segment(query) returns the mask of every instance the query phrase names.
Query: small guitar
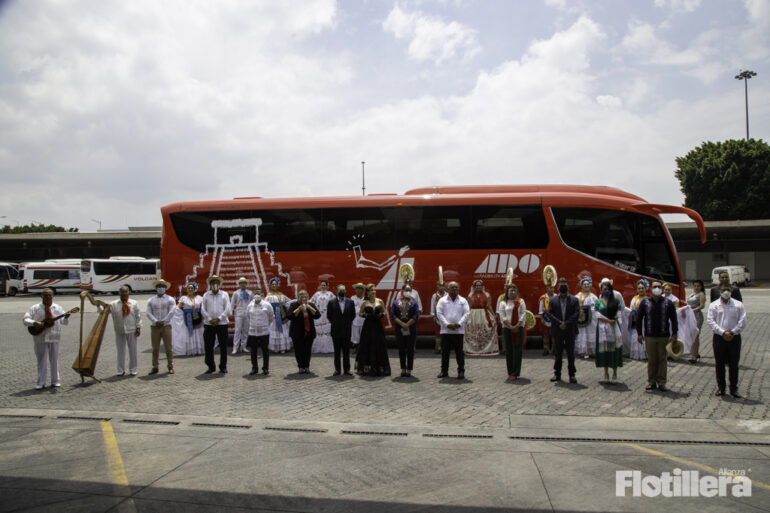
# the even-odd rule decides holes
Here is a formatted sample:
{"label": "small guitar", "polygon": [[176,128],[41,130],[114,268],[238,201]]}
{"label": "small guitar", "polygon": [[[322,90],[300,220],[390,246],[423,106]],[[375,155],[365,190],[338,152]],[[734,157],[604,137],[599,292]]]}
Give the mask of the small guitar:
{"label": "small guitar", "polygon": [[74,313],[78,313],[81,309],[78,307],[76,307],[71,310],[65,313],[48,320],[50,324],[46,326],[44,321],[44,325],[34,325],[28,326],[28,331],[31,335],[35,336],[39,335],[52,326],[54,322],[61,318]]}

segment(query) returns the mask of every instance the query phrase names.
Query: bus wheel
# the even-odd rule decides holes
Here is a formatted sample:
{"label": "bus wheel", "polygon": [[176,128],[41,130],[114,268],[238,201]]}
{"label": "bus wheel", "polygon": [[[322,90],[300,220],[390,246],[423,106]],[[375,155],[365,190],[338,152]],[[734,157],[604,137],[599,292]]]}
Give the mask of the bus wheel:
{"label": "bus wheel", "polygon": [[133,292],[132,288],[128,285],[125,285],[128,290],[131,295]]}
{"label": "bus wheel", "polygon": [[18,293],[17,288],[13,287],[12,286],[9,290],[8,295],[10,296],[14,296]]}
{"label": "bus wheel", "polygon": [[48,287],[52,292],[55,297],[56,294],[56,289],[51,287]]}

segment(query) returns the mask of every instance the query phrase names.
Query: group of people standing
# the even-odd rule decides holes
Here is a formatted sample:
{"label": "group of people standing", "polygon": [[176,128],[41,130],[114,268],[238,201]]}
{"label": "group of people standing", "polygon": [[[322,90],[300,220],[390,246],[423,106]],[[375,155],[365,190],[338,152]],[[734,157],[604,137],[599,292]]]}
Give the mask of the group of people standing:
{"label": "group of people standing", "polygon": [[[249,291],[246,278],[238,280],[239,289],[229,295],[220,289],[222,279],[215,275],[207,278],[208,290],[199,297],[197,283],[187,283],[186,294],[176,301],[166,293],[171,284],[159,279],[153,285],[157,294],[147,301],[146,314],[151,326],[152,362],[151,374],[158,374],[160,342],[164,344],[168,374],[174,374],[173,354],[203,355],[208,374],[216,371],[214,350],[219,345],[219,373],[227,374],[229,317],[234,317],[233,355],[242,350],[250,352],[253,374],[260,373],[259,352],[262,356],[262,374],[269,375],[270,352],[294,351],[299,373],[309,374],[312,352],[334,352],[334,375],[351,375],[351,352],[355,352],[354,371],[360,375],[389,376],[391,372],[382,318],[389,313],[398,347],[401,377],[412,377],[418,320],[422,311],[419,295],[407,281],[389,306],[376,296],[375,285],[353,284],[356,294],[349,298],[344,284],[337,285],[333,294],[324,280],[313,297],[302,289],[293,301],[279,291],[280,279],[271,278],[266,296],[259,286]],[[492,299],[481,280],[476,280],[467,299],[459,294],[458,282],[439,283],[431,299],[430,315],[436,324],[436,350],[441,353],[441,367],[437,378],[448,378],[451,352],[455,352],[458,379],[465,378],[465,355],[496,354],[500,352],[497,327],[499,323],[509,380],[514,381],[521,375],[522,357],[527,334],[527,309],[516,285],[508,282],[493,312]],[[604,383],[617,384],[617,369],[623,366],[624,346],[621,325],[625,305],[621,294],[613,290],[612,281],[605,277],[599,284],[600,296],[592,295],[590,277],[581,278],[578,295],[570,295],[568,279],[560,278],[555,289],[550,283],[539,301],[539,314],[544,326],[544,354],[554,350],[554,382],[562,380],[563,354],[567,354],[567,371],[570,383],[576,383],[575,355],[594,354],[596,367],[604,369]],[[678,336],[677,300],[663,282],[641,280],[637,284],[637,295],[632,298],[623,330],[636,333],[636,344],[630,348],[630,358],[647,359],[647,390],[667,391],[667,356]],[[729,285],[729,276],[723,274],[720,285],[712,289],[707,318],[713,335],[718,395],[726,394],[725,366],[729,366],[729,392],[739,399],[737,388],[741,335],[747,321],[739,288]],[[44,329],[35,338],[35,351],[38,361],[37,389],[45,387],[47,365],[51,367],[51,386],[59,386],[58,352],[61,324],[66,324],[69,314],[53,303],[53,292],[47,288],[42,294],[42,304],[33,305],[24,317],[24,324]],[[117,375],[138,374],[137,341],[142,329],[141,307],[124,286],[110,306],[117,349]],[[694,311],[698,333],[703,323],[706,304],[703,283],[697,280],[686,304]],[[699,347],[697,333],[691,349],[691,362],[697,362]]]}

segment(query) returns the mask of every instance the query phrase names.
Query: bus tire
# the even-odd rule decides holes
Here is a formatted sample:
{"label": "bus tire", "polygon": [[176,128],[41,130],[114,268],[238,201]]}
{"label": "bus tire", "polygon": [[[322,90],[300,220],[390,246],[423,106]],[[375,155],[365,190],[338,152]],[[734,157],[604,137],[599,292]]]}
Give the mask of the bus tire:
{"label": "bus tire", "polygon": [[125,286],[128,290],[131,295],[133,292],[132,288],[128,285],[125,285]]}

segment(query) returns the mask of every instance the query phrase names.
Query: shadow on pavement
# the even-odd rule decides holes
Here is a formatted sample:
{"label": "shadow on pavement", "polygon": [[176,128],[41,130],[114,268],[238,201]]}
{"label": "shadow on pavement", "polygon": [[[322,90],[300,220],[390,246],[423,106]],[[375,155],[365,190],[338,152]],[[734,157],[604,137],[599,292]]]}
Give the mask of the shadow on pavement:
{"label": "shadow on pavement", "polygon": [[256,493],[259,483],[254,483],[255,493],[242,493],[175,488],[145,487],[135,486],[116,491],[114,484],[56,479],[13,477],[4,477],[1,486],[4,505],[13,505],[14,510],[28,510],[57,512],[65,509],[73,511],[122,511],[121,507],[127,506],[126,501],[131,500],[136,511],[143,512],[166,512],[243,511],[260,512],[275,511],[314,512],[333,511],[337,512],[398,513],[418,512],[423,513],[515,513],[552,511],[552,509],[540,509],[508,507],[436,504],[355,499],[287,496]]}

